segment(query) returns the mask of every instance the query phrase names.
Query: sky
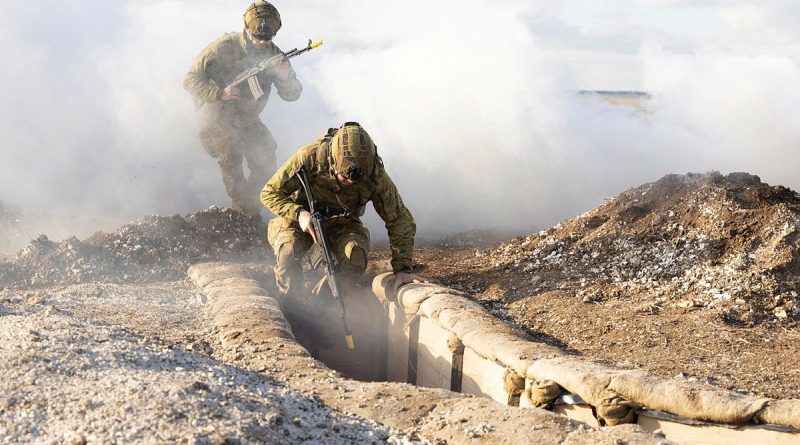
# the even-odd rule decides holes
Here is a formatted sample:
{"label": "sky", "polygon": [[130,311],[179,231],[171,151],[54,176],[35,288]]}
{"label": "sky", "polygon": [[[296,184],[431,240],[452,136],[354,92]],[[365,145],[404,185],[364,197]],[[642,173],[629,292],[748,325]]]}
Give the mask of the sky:
{"label": "sky", "polygon": [[[793,117],[800,99],[800,3],[780,0],[760,2],[700,0],[432,1],[380,2],[314,0],[301,2],[275,1],[285,24],[274,41],[285,50],[304,45],[308,38],[324,40],[323,46],[292,61],[305,90],[299,102],[283,103],[274,93],[262,117],[279,143],[278,163],[331,127],[351,119],[359,122],[370,132],[391,175],[417,222],[419,233],[431,235],[494,227],[530,233],[586,211],[623,191],[672,173],[748,171],[773,184],[800,189],[800,128]],[[27,213],[51,216],[50,237],[105,231],[145,214],[190,213],[212,205],[228,206],[215,161],[204,152],[197,139],[198,123],[192,100],[182,87],[182,79],[195,55],[223,32],[239,31],[246,2],[223,0],[140,0],[100,1],[4,0],[0,5],[0,82],[6,86],[0,106],[0,201]],[[645,113],[575,94],[579,90],[646,90],[652,98]],[[380,237],[381,225],[374,215],[367,217],[375,238]]]}

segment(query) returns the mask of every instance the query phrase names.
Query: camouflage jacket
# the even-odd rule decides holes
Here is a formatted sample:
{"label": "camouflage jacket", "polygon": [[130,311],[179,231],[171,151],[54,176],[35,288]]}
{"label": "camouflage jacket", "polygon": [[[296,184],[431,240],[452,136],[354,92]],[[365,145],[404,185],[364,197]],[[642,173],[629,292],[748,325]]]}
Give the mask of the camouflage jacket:
{"label": "camouflage jacket", "polygon": [[[279,53],[280,49],[274,43],[262,51],[256,49],[243,32],[226,34],[211,43],[196,57],[184,79],[184,87],[195,99],[200,104],[219,101],[224,87],[231,83],[238,74],[265,58]],[[273,83],[280,97],[287,101],[297,100],[303,90],[292,69],[287,80],[280,81],[272,70],[265,70],[257,76],[264,95],[256,101],[246,81],[240,85],[240,99],[227,102],[223,112],[242,115],[258,116],[265,107]]]}
{"label": "camouflage jacket", "polygon": [[371,201],[376,212],[383,220],[388,233],[392,255],[392,266],[395,273],[410,271],[411,267],[416,226],[413,217],[404,204],[394,184],[385,170],[380,158],[376,157],[376,164],[371,176],[357,183],[347,187],[340,186],[333,171],[328,153],[329,139],[336,131],[332,128],[327,134],[313,143],[305,146],[287,160],[268,182],[260,193],[261,201],[268,209],[278,216],[296,221],[298,212],[302,208],[309,209],[300,182],[295,173],[302,164],[306,169],[316,206],[322,210],[327,224],[340,224],[358,220],[363,214],[367,203]]}

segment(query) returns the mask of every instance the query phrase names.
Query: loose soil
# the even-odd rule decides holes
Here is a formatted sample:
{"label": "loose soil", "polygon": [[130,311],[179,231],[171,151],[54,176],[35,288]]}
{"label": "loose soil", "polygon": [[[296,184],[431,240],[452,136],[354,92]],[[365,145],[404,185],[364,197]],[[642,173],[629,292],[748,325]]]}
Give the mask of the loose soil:
{"label": "loose soil", "polygon": [[229,209],[211,208],[183,217],[179,215],[165,216],[147,216],[121,227],[114,233],[97,232],[85,241],[73,237],[57,243],[41,235],[26,247],[0,263],[0,287],[40,287],[58,284],[105,282],[141,283],[155,281],[166,281],[184,278],[188,265],[206,261],[267,261],[271,256],[271,250],[267,248],[263,228],[242,213]]}
{"label": "loose soil", "polygon": [[[762,183],[757,176],[741,173],[727,175],[709,174],[671,175],[625,192],[605,204],[547,230],[502,242],[485,232],[468,233],[444,243],[426,243],[415,251],[419,272],[469,294],[497,316],[510,321],[537,340],[556,345],[569,352],[629,369],[641,368],[663,377],[702,381],[744,393],[779,398],[800,398],[800,301],[797,296],[800,289],[800,195],[786,188]],[[386,249],[373,252],[377,260],[389,258]]]}

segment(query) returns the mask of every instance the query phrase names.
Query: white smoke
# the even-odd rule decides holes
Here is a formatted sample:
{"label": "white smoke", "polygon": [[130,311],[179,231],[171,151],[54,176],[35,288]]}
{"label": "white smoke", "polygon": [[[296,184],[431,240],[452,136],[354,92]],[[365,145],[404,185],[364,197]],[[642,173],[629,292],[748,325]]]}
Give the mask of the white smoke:
{"label": "white smoke", "polygon": [[[283,103],[274,95],[263,116],[279,143],[279,162],[326,130],[347,120],[360,121],[374,137],[390,173],[417,220],[420,234],[495,227],[530,231],[581,212],[626,189],[668,174],[711,170],[752,172],[771,183],[800,188],[794,166],[798,165],[800,134],[791,121],[800,91],[795,29],[788,25],[797,7],[785,2],[766,3],[750,14],[743,3],[630,1],[629,8],[691,8],[696,3],[721,17],[716,25],[732,32],[727,40],[690,42],[698,36],[656,30],[642,32],[634,14],[624,14],[618,36],[603,24],[581,27],[566,22],[564,10],[574,2],[486,1],[426,2],[419,0],[397,3],[318,0],[301,4],[276,2],[285,23],[276,41],[285,49],[303,45],[307,37],[326,40],[322,47],[293,61],[306,90],[299,102]],[[204,153],[196,137],[197,123],[190,97],[182,90],[182,78],[196,53],[224,31],[239,31],[244,4],[219,1],[160,0],[115,2],[92,0],[57,5],[10,0],[0,5],[0,54],[6,62],[0,80],[6,87],[0,106],[0,201],[59,218],[111,219],[104,228],[92,220],[90,229],[108,228],[146,213],[184,213],[212,205],[228,205],[215,161]],[[645,88],[654,97],[646,113],[575,95],[577,89],[601,88],[613,78],[641,80],[629,89]],[[617,49],[618,42],[639,50]],[[374,235],[383,232],[373,220]],[[594,47],[578,47],[591,40]]]}

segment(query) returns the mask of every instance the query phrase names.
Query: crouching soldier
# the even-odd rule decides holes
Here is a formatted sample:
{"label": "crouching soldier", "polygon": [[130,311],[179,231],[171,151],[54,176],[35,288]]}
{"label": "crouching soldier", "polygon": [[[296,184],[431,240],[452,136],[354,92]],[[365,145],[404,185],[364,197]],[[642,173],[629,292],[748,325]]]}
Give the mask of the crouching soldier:
{"label": "crouching soldier", "polygon": [[306,289],[301,260],[305,252],[314,244],[312,218],[306,198],[296,173],[302,165],[306,172],[316,210],[322,213],[333,253],[339,265],[338,276],[342,277],[345,285],[359,280],[367,265],[370,235],[359,219],[364,213],[366,204],[371,201],[377,213],[385,223],[390,243],[392,269],[396,275],[396,286],[425,280],[411,273],[415,231],[416,227],[412,216],[386,171],[370,136],[358,123],[348,122],[339,128],[328,130],[321,138],[302,148],[287,160],[261,191],[261,202],[278,217],[271,220],[268,227],[268,240],[276,255],[275,275],[277,286],[290,312],[299,305],[310,304],[306,299],[310,292]]}

